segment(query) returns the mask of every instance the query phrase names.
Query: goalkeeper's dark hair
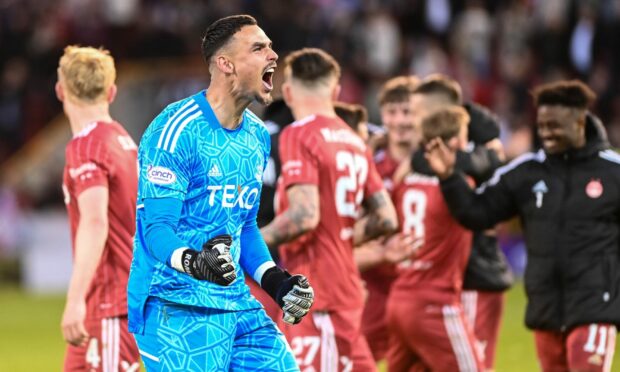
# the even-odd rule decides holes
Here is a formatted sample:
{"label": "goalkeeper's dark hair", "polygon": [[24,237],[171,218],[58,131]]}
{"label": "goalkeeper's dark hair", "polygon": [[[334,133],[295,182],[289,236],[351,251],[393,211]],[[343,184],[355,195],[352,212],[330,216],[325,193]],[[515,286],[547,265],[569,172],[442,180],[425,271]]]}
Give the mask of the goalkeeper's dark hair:
{"label": "goalkeeper's dark hair", "polygon": [[460,84],[455,80],[443,74],[432,74],[422,80],[418,86],[414,89],[414,94],[436,95],[444,98],[447,103],[456,105],[460,105],[462,102],[462,92]]}
{"label": "goalkeeper's dark hair", "polygon": [[577,80],[563,80],[537,86],[532,92],[535,106],[538,107],[542,105],[557,105],[586,110],[596,100],[596,95],[584,82]]}
{"label": "goalkeeper's dark hair", "polygon": [[424,141],[427,142],[434,138],[439,137],[445,142],[458,135],[462,127],[467,126],[470,119],[469,115],[463,107],[454,105],[436,110],[425,116],[422,121],[421,126]]}
{"label": "goalkeeper's dark hair", "polygon": [[356,132],[360,123],[366,123],[368,120],[368,114],[366,109],[364,106],[357,104],[353,104],[341,102],[335,102],[334,107],[336,114],[347,124]]}
{"label": "goalkeeper's dark hair", "polygon": [[252,25],[257,25],[256,19],[248,15],[234,15],[232,16],[224,17],[212,23],[206,30],[202,39],[202,51],[205,62],[210,63],[211,57],[221,48],[227,44],[234,34],[238,32],[242,27]]}
{"label": "goalkeeper's dark hair", "polygon": [[284,63],[286,71],[290,72],[292,78],[301,82],[305,85],[311,87],[324,83],[328,80],[333,77],[337,80],[340,78],[341,70],[337,61],[329,53],[317,48],[304,48],[293,52],[286,57]]}

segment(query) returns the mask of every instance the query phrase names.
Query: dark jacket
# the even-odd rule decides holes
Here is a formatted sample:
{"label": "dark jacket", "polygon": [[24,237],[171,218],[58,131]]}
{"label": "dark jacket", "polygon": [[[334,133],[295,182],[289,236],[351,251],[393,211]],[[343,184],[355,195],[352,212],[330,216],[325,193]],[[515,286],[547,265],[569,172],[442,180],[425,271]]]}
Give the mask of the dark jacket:
{"label": "dark jacket", "polygon": [[[277,180],[281,171],[281,163],[278,155],[279,151],[279,136],[281,132],[286,126],[294,121],[291,111],[281,99],[275,101],[266,108],[263,119],[270,135],[271,147],[271,151],[267,166],[263,175],[263,185],[260,200],[259,210],[257,214],[257,223],[260,228],[268,224],[274,219],[275,215],[274,201],[277,187]],[[280,261],[277,247],[269,247],[272,257],[276,262]]]}
{"label": "dark jacket", "polygon": [[[271,150],[267,168],[265,170],[263,178],[263,185],[260,200],[259,210],[257,216],[257,222],[259,227],[263,227],[272,221],[275,217],[274,204],[274,200],[277,187],[277,180],[281,171],[281,166],[278,154],[279,148],[279,136],[281,132],[286,126],[294,121],[294,119],[291,112],[282,99],[276,100],[266,108],[263,119],[270,134]],[[272,249],[272,255],[277,253],[277,249]]]}
{"label": "dark jacket", "polygon": [[[468,125],[468,138],[470,142],[470,152],[457,151],[457,160],[456,167],[464,173],[473,178],[478,186],[489,178],[501,164],[495,152],[483,146],[488,142],[499,137],[499,126],[497,118],[487,109],[475,103],[469,103],[464,105],[470,116],[470,121]],[[471,251],[464,277],[463,288],[469,290],[496,291],[503,291],[510,287],[514,281],[512,272],[505,257],[500,249],[496,236],[482,231],[474,231]],[[413,153],[411,166],[418,173],[434,175],[425,159],[423,149]]]}
{"label": "dark jacket", "polygon": [[518,214],[524,230],[528,256],[525,278],[525,287],[528,299],[526,314],[526,324],[529,328],[564,331],[579,325],[597,322],[620,325],[620,155],[610,150],[602,124],[589,115],[586,124],[586,146],[560,155],[547,156],[543,151],[523,155],[498,170],[491,180],[475,193],[468,186],[462,176],[456,174],[441,182],[442,190],[451,211],[462,224],[472,229],[484,229]]}

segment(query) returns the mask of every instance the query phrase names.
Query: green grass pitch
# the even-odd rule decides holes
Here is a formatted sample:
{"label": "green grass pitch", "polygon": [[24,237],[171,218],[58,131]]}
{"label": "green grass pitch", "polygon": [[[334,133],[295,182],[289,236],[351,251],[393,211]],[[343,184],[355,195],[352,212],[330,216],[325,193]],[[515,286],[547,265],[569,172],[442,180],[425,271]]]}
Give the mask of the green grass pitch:
{"label": "green grass pitch", "polygon": [[[25,371],[61,371],[64,349],[59,326],[64,300],[63,295],[51,296],[37,296],[25,294],[14,287],[0,288],[0,371],[20,372]],[[523,316],[525,305],[525,299],[522,286],[517,284],[508,294],[497,353],[496,371],[501,372],[510,372],[537,371],[538,367],[535,357],[532,336],[523,326]],[[617,351],[612,371],[620,372],[620,358]],[[383,362],[379,370],[386,371]]]}

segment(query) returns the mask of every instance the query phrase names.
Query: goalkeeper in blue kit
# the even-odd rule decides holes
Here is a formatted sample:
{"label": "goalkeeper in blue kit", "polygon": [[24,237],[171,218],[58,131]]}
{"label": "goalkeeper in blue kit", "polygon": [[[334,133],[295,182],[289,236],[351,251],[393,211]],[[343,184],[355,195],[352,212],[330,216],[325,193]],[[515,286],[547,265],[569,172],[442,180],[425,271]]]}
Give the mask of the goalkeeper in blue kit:
{"label": "goalkeeper in blue kit", "polygon": [[202,50],[212,78],[209,88],[168,106],[153,121],[144,134],[139,147],[139,180],[136,237],[128,287],[129,327],[135,338],[148,371],[295,371],[299,370],[286,340],[244,283],[244,271],[252,276],[283,309],[285,321],[295,324],[307,314],[315,295],[305,276],[288,274],[273,262],[256,223],[263,174],[270,151],[269,133],[262,123],[247,107],[253,100],[266,105],[271,101],[272,79],[278,56],[271,48],[271,42],[252,17],[240,15],[220,19],[209,26],[203,39]]}

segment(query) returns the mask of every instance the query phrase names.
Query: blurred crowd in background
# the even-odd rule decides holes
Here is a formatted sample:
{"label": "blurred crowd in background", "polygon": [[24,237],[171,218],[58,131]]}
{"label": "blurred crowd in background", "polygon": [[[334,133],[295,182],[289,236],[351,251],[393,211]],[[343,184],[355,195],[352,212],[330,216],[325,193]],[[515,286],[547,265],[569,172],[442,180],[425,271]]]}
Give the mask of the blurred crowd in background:
{"label": "blurred crowd in background", "polygon": [[[402,74],[414,74],[421,77],[440,71],[457,79],[463,87],[465,98],[486,105],[499,116],[508,156],[516,156],[532,147],[534,118],[529,91],[537,83],[564,78],[580,78],[595,90],[599,97],[594,110],[606,124],[612,144],[620,146],[620,0],[610,0],[243,0],[0,0],[0,165],[62,111],[54,93],[58,59],[67,44],[102,46],[110,50],[118,64],[200,55],[200,38],[208,24],[220,17],[238,13],[252,14],[274,43],[274,48],[282,58],[290,51],[306,46],[320,47],[334,55],[343,68],[341,100],[362,103],[369,109],[370,121],[380,124],[376,97],[379,87],[387,78]],[[0,188],[0,211],[6,220],[15,206],[14,198],[4,198]]]}

